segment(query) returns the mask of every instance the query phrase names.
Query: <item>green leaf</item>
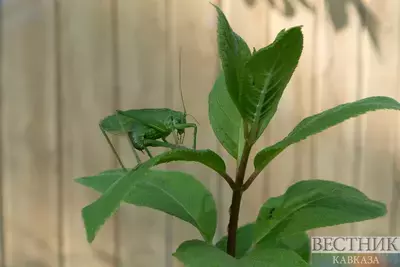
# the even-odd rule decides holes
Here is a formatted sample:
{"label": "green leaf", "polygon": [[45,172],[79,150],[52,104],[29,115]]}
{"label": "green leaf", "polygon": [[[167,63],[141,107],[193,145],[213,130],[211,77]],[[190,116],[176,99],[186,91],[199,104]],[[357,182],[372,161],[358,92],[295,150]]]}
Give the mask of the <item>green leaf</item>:
{"label": "green leaf", "polygon": [[135,189],[128,196],[127,201],[133,203],[138,206],[144,206],[162,211],[181,219],[191,224],[198,229],[203,238],[208,242],[212,242],[217,226],[217,214],[216,205],[212,195],[205,186],[191,175],[181,172],[153,171],[149,177],[135,185]]}
{"label": "green leaf", "polygon": [[254,166],[257,171],[261,171],[278,155],[289,146],[293,144],[301,141],[312,135],[316,134],[340,123],[346,120],[360,115],[370,111],[389,109],[394,110],[400,110],[400,103],[392,98],[381,96],[367,98],[353,102],[340,105],[315,115],[306,118],[299,123],[287,137],[275,144],[260,151],[256,156],[254,160]]}
{"label": "green leaf", "polygon": [[[190,175],[185,173],[174,171],[148,170],[146,179],[141,179],[135,183],[134,187],[124,199],[125,202],[139,206],[143,206],[162,211],[185,221],[196,227],[206,241],[211,242],[216,230],[217,218],[216,206],[212,195],[203,184]],[[75,180],[79,183],[102,193],[106,192],[122,175],[126,174],[126,170],[116,169],[100,173],[99,175],[80,178]]]}
{"label": "green leaf", "polygon": [[244,75],[244,69],[245,63],[251,58],[251,52],[245,41],[237,34],[233,31],[221,9],[213,4],[216,9],[218,14],[218,20],[217,39],[219,55],[225,76],[225,80],[228,91],[239,112],[242,112],[239,100],[241,93],[243,81],[246,77]]}
{"label": "green leaf", "polygon": [[120,168],[118,169],[110,169],[102,172],[96,175],[89,176],[77,178],[74,181],[80,184],[93,189],[98,192],[103,193],[110,187],[119,179],[133,169],[129,169],[125,170]]}
{"label": "green leaf", "polygon": [[214,246],[211,245],[199,240],[190,240],[181,244],[173,255],[175,257],[182,262],[185,266],[196,267],[203,267],[207,266],[212,267],[239,267],[237,260]]}
{"label": "green leaf", "polygon": [[218,140],[231,156],[238,160],[239,151],[238,151],[240,143],[244,142],[242,122],[241,116],[230,96],[227,90],[226,86],[224,73],[222,71],[217,79],[209,96],[209,119],[214,132]]}
{"label": "green leaf", "polygon": [[[302,257],[304,261],[309,262],[310,258],[310,240],[308,236],[305,232],[298,233],[287,236],[271,237],[270,235],[268,238],[264,239],[262,243],[257,244],[257,248],[280,248],[292,250],[294,251]],[[241,258],[247,254],[252,247],[253,243],[253,234],[255,227],[255,223],[250,223],[242,226],[238,228],[237,233],[237,237],[236,258]],[[270,212],[272,211],[281,205],[283,201],[283,196],[276,198],[270,198],[264,205],[264,211],[266,212]],[[216,247],[226,252],[227,246],[227,241],[228,237],[226,235],[216,243]]]}
{"label": "green leaf", "polygon": [[[236,235],[236,258],[242,258],[250,249],[252,245],[253,241],[253,233],[254,223],[249,223],[238,228]],[[225,236],[219,240],[216,244],[216,247],[220,249],[225,252],[227,252],[227,242],[228,238],[229,237]]]}
{"label": "green leaf", "polygon": [[98,231],[106,221],[110,217],[117,211],[120,205],[121,200],[125,198],[133,187],[136,181],[146,176],[147,169],[148,165],[144,165],[144,164],[139,166],[139,167],[128,172],[114,183],[101,197],[91,204],[87,206],[82,209],[82,216],[84,223],[86,231],[86,236],[89,243],[93,242],[94,239]]}
{"label": "green leaf", "polygon": [[261,248],[257,248],[241,259],[239,261],[239,266],[243,267],[247,266],[256,267],[287,267],[291,266],[302,267],[309,267],[310,265],[301,258],[298,254],[293,251],[285,249],[278,248],[272,249]]}
{"label": "green leaf", "polygon": [[292,251],[284,249],[274,249],[258,248],[248,254],[239,260],[232,257],[214,246],[198,240],[192,240],[182,243],[173,255],[182,262],[185,266],[196,267],[210,266],[211,267],[275,267],[287,266],[306,267],[310,266],[298,255]]}
{"label": "green leaf", "polygon": [[88,242],[92,243],[98,231],[108,218],[112,216],[118,209],[121,203],[129,194],[133,188],[140,179],[146,179],[148,175],[148,169],[156,165],[174,161],[195,161],[203,164],[213,169],[218,172],[225,172],[226,167],[222,159],[217,154],[210,150],[174,149],[158,155],[139,165],[134,169],[130,171],[125,175],[120,178],[96,201],[82,209],[82,215],[86,230]]}
{"label": "green leaf", "polygon": [[[370,199],[364,194],[355,188],[343,184],[330,181],[318,180],[308,180],[298,182],[288,188],[284,195],[276,198],[269,199],[261,208],[257,219],[254,234],[254,243],[261,243],[268,239],[272,240],[282,237],[304,232],[312,229],[362,221],[377,218],[386,214],[386,208],[384,204]],[[275,205],[280,204],[275,208],[271,208],[271,200]]]}
{"label": "green leaf", "polygon": [[210,266],[211,267],[275,267],[287,266],[306,267],[310,266],[298,255],[292,251],[284,249],[263,249],[265,248],[256,249],[244,257],[239,260],[232,257],[214,246],[198,240],[190,240],[181,244],[177,250],[173,255],[175,257],[182,262],[185,266],[196,267]]}
{"label": "green leaf", "polygon": [[239,104],[243,110],[242,115],[245,120],[253,125],[250,140],[255,141],[261,135],[276,112],[282,95],[296,68],[302,52],[303,46],[303,36],[301,30],[301,26],[284,30],[280,32],[272,44],[255,52],[245,66],[246,76],[251,78],[244,80],[243,89],[239,97]]}
{"label": "green leaf", "polygon": [[226,172],[226,167],[225,163],[221,157],[210,149],[202,150],[196,150],[183,148],[181,149],[174,149],[161,154],[153,158],[154,164],[155,165],[176,161],[198,162],[208,167],[221,174]]}
{"label": "green leaf", "polygon": [[[268,238],[264,238],[263,241],[257,244],[257,248],[280,248],[287,249],[295,251],[298,255],[302,257],[304,261],[309,262],[311,254],[310,239],[306,232],[298,232],[300,233],[291,234],[286,236],[281,233],[276,233],[273,235],[269,235]],[[284,203],[284,195],[270,198],[263,206],[263,211],[267,214],[272,215],[274,211]],[[253,227],[255,229],[255,223]]]}
{"label": "green leaf", "polygon": [[306,232],[301,232],[294,234],[277,238],[267,238],[261,243],[257,245],[257,248],[279,248],[291,250],[295,252],[306,262],[310,262],[311,250],[310,245],[310,239]]}

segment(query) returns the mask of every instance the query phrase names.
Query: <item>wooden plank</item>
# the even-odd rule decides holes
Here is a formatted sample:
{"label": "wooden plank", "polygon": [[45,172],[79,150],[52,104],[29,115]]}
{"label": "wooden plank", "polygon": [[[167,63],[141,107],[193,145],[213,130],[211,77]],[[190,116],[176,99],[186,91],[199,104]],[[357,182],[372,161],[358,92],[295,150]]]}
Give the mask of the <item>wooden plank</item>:
{"label": "wooden plank", "polygon": [[[177,110],[183,110],[179,90],[179,67],[178,63],[179,49],[182,48],[182,86],[187,112],[194,116],[198,122],[197,149],[211,149],[216,151],[217,142],[209,122],[208,111],[208,96],[214,83],[219,65],[217,65],[216,21],[217,15],[214,7],[207,2],[191,0],[192,1],[172,1],[169,7],[168,18],[169,24],[168,61],[170,66],[168,73],[168,93],[172,96],[168,105]],[[168,169],[175,169],[187,172],[191,174],[200,181],[213,193],[215,201],[218,201],[217,190],[218,179],[222,179],[206,167],[195,163],[169,164]],[[196,228],[173,217],[171,221],[172,231],[172,237],[169,254],[174,252],[179,245],[186,240],[195,238],[202,239]],[[193,131],[188,129],[186,135],[185,146],[191,146],[193,141],[192,135]],[[177,259],[173,258],[172,266],[184,266]],[[189,121],[196,122],[189,117]]]}
{"label": "wooden plank", "polygon": [[[293,17],[281,28],[302,25],[303,39],[303,51],[299,62],[291,81],[291,86],[287,90],[292,90],[287,94],[292,94],[296,100],[293,114],[296,126],[303,119],[316,113],[315,102],[315,94],[316,88],[315,84],[316,68],[315,64],[317,56],[316,53],[317,44],[316,39],[316,32],[319,25],[317,21],[317,10],[318,0],[307,1],[308,6],[300,4],[300,1],[294,5],[296,11]],[[313,139],[309,138],[293,146],[295,157],[294,166],[295,174],[292,178],[292,184],[301,180],[307,180],[313,178],[312,170],[315,158],[313,154]],[[273,176],[270,181],[274,181]]]}
{"label": "wooden plank", "polygon": [[[395,136],[394,145],[394,162],[393,169],[392,194],[390,214],[389,229],[389,234],[393,236],[394,235],[400,235],[400,133],[399,129],[400,123],[400,114],[396,114],[396,123],[394,127]],[[396,98],[398,102],[400,98],[400,77],[397,75],[396,88]],[[397,0],[397,6],[393,7],[397,10],[397,21],[396,23],[397,27],[400,27],[400,2]],[[397,65],[395,71],[398,73],[400,70],[400,55],[398,52],[397,59]],[[400,36],[397,36],[398,40],[400,40]]]}
{"label": "wooden plank", "polygon": [[54,7],[52,1],[41,1],[15,0],[17,1],[2,1],[2,59],[1,70],[3,91],[2,96],[2,104],[1,124],[2,138],[1,143],[3,158],[2,171],[4,218],[4,246],[5,253],[4,266],[59,266],[58,249],[58,201],[57,142],[56,74],[54,32]]}
{"label": "wooden plank", "polygon": [[[317,57],[320,61],[316,96],[317,94],[317,112],[321,112],[325,110],[341,104],[354,101],[359,98],[358,91],[359,85],[359,70],[360,24],[360,19],[355,5],[346,5],[347,13],[347,23],[339,31],[332,22],[331,17],[338,17],[337,11],[329,5],[329,2],[325,2],[319,11],[324,13],[322,15],[322,20],[319,24],[323,32],[319,37],[319,45],[323,46],[320,51],[324,53]],[[359,126],[357,126],[360,121],[357,119],[348,121],[335,127],[331,128],[315,137],[316,144],[315,167],[315,178],[339,182],[353,186],[357,168],[355,163],[357,160],[357,140],[359,140]],[[351,234],[352,225],[346,224],[340,226],[330,227],[316,230],[315,234],[343,235]]]}
{"label": "wooden plank", "polygon": [[[325,26],[327,20],[326,3],[322,1],[314,1],[315,11],[315,22],[316,24],[314,36],[315,36],[315,43],[314,68],[315,74],[313,83],[314,90],[313,95],[314,93],[313,102],[313,112],[316,113],[321,111],[320,104],[321,92],[320,88],[323,88],[324,84],[324,80],[322,78],[326,68],[329,62],[329,58],[325,55],[329,54],[327,42]],[[322,132],[317,135],[310,138],[312,154],[311,169],[311,178],[318,178],[318,169],[319,145],[319,141],[320,140]],[[320,234],[324,230],[318,229],[314,229],[308,232],[312,236]]]}
{"label": "wooden plank", "polygon": [[[252,51],[254,48],[259,49],[268,45],[268,26],[267,5],[266,1],[261,1],[251,4],[244,1],[224,1],[222,7],[233,30],[244,39]],[[255,221],[259,211],[259,209],[265,200],[264,198],[263,189],[264,178],[261,174],[254,182],[250,188],[243,195],[240,211],[239,226],[251,222]],[[261,137],[254,146],[248,162],[246,173],[246,178],[254,171],[253,163],[254,157],[257,151],[261,150],[266,144],[265,138]],[[226,186],[224,197],[225,206],[223,222],[224,222],[225,230],[224,234],[227,235],[227,226],[229,222],[229,215],[228,210],[231,204],[232,190]],[[232,161],[233,163],[230,167],[230,172],[234,178],[236,169],[236,161]],[[230,157],[228,153],[226,153],[227,157]]]}
{"label": "wooden plank", "polygon": [[86,242],[85,231],[81,216],[81,209],[99,197],[98,193],[73,182],[72,178],[93,175],[107,169],[114,167],[113,155],[98,127],[100,119],[110,114],[113,110],[112,71],[111,22],[110,0],[90,0],[86,1],[72,0],[62,0],[59,7],[59,31],[60,37],[61,79],[62,94],[61,98],[62,116],[61,132],[63,143],[62,149],[63,167],[63,240],[64,266],[114,266],[114,225],[112,219],[105,224],[92,244]]}
{"label": "wooden plank", "polygon": [[[389,233],[392,237],[400,234],[400,152],[400,131],[397,129],[400,124],[400,115],[397,113],[397,119],[395,141],[394,145],[395,143],[394,150],[395,148],[394,157],[393,173],[392,192],[391,209],[389,214],[390,218],[389,225]],[[397,86],[397,100],[400,100],[400,89],[399,91],[400,85],[399,79],[398,77]],[[399,6],[396,10],[400,10],[400,1]],[[396,68],[399,69],[399,67]]]}
{"label": "wooden plank", "polygon": [[[146,1],[133,1],[126,0],[118,2],[118,45],[119,55],[118,60],[120,93],[119,98],[119,108],[126,109],[155,108],[164,108],[167,96],[165,89],[165,45],[166,39],[165,12],[165,3],[156,0]],[[121,266],[133,266],[137,267],[158,266],[163,267],[167,265],[165,230],[166,215],[158,211],[126,205],[122,205],[119,215],[118,234],[121,262]],[[134,166],[136,162],[126,138],[122,138],[120,142],[120,149],[122,157],[128,166]],[[149,149],[155,154],[163,150]],[[149,158],[139,153],[143,161]]]}
{"label": "wooden plank", "polygon": [[[3,132],[4,132],[2,123],[0,123],[0,194],[1,192],[0,201],[0,217],[1,215],[0,222],[0,266],[5,266],[5,250],[4,243],[5,245],[4,235],[4,208],[5,204],[3,194],[3,169],[4,171],[3,164],[3,157],[4,159],[3,151],[4,153],[3,146]],[[5,91],[3,84],[2,66],[1,65],[0,76],[0,117],[1,121],[5,121],[3,119],[4,110],[3,109],[5,103],[3,103],[4,95],[3,91]],[[0,10],[0,36],[3,37],[3,21],[4,15]],[[0,43],[0,60],[2,63],[3,57],[3,43]]]}
{"label": "wooden plank", "polygon": [[[357,234],[368,235],[389,235],[390,225],[390,214],[392,211],[392,197],[393,175],[395,140],[395,130],[394,126],[397,120],[398,112],[392,111],[380,111],[366,114],[362,119],[363,125],[363,133],[361,159],[361,170],[358,185],[359,189],[365,193],[371,198],[382,202],[386,204],[389,212],[388,216],[360,223],[357,230]],[[378,31],[376,34],[379,42],[379,50],[376,49],[367,30],[363,30],[363,38],[362,42],[363,56],[362,60],[363,72],[362,78],[363,84],[363,97],[367,97],[377,95],[382,95],[396,98],[398,95],[398,73],[394,70],[398,69],[399,47],[398,16],[398,1],[390,0],[385,0],[378,3],[375,1],[365,1],[365,10],[369,11],[366,17],[366,25],[376,27]]]}

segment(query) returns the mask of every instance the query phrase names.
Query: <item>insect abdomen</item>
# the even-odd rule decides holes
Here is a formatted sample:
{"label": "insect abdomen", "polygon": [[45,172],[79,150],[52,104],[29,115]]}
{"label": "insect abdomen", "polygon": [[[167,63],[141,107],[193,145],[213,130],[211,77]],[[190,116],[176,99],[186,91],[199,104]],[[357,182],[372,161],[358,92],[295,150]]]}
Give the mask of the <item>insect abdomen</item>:
{"label": "insect abdomen", "polygon": [[155,140],[161,138],[165,137],[169,134],[164,133],[166,132],[161,132],[156,130],[152,128],[147,128],[145,132],[144,138],[147,139]]}
{"label": "insect abdomen", "polygon": [[131,133],[130,131],[130,136],[133,146],[137,149],[141,151],[145,149],[146,145],[145,144],[145,140],[155,140],[160,138],[167,137],[169,134],[165,132],[161,132],[156,130],[156,129],[149,127],[139,123],[135,123],[132,128]]}
{"label": "insect abdomen", "polygon": [[147,127],[146,127],[139,123],[135,123],[132,128],[131,132],[129,133],[132,144],[135,148],[141,151],[145,148],[144,141],[145,136],[146,132],[145,132]]}

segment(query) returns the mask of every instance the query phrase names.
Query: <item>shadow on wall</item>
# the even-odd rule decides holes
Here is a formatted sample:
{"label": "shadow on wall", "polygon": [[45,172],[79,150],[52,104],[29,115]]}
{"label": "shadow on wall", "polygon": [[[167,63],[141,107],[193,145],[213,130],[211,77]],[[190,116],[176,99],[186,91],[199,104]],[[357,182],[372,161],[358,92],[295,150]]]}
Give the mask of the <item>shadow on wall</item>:
{"label": "shadow on wall", "polygon": [[[355,6],[363,28],[367,30],[373,44],[377,52],[379,53],[379,42],[378,38],[379,28],[379,23],[376,16],[373,13],[361,0],[324,0],[330,19],[336,31],[339,31],[343,29],[347,26],[349,19],[348,10],[349,6],[353,5]],[[279,11],[283,15],[287,17],[293,17],[296,13],[296,5],[301,5],[314,14],[315,10],[314,5],[310,4],[309,0],[244,0],[249,6],[253,6],[258,1],[267,1],[271,7]]]}

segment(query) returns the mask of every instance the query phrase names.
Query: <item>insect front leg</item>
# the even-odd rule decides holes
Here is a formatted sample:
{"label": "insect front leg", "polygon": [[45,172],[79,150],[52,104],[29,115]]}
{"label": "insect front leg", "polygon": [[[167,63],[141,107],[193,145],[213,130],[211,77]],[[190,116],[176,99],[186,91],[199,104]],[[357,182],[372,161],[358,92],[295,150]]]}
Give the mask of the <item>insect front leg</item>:
{"label": "insect front leg", "polygon": [[[178,139],[176,134],[173,130],[172,133],[176,146],[178,143]],[[168,141],[163,139],[163,141],[167,142]]]}
{"label": "insect front leg", "polygon": [[193,123],[187,123],[185,124],[176,124],[174,125],[176,129],[181,129],[192,128],[194,129],[193,140],[193,149],[196,150],[197,136],[197,124]]}

